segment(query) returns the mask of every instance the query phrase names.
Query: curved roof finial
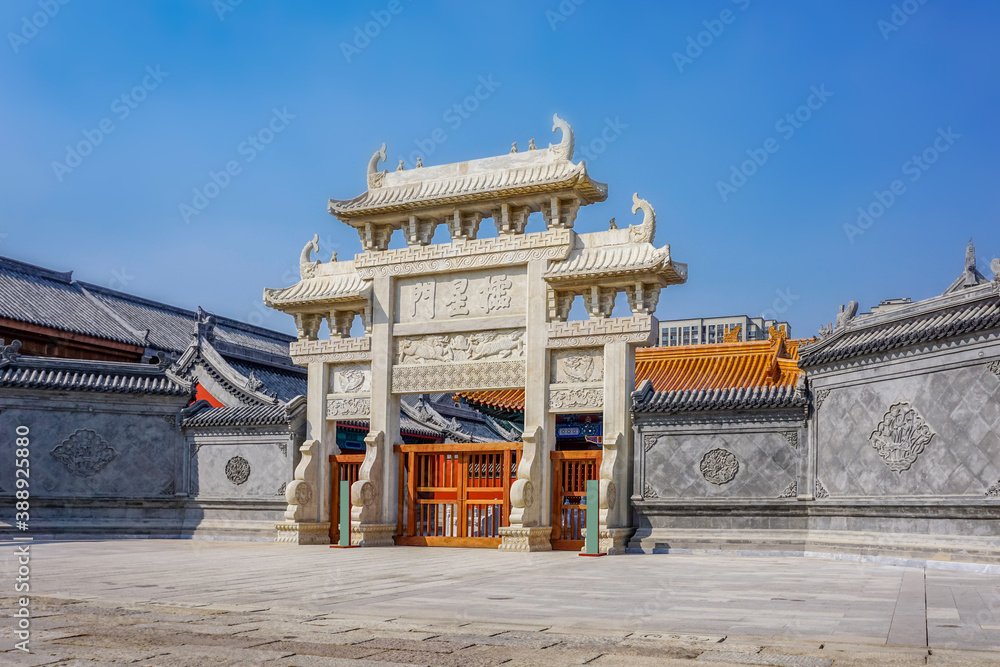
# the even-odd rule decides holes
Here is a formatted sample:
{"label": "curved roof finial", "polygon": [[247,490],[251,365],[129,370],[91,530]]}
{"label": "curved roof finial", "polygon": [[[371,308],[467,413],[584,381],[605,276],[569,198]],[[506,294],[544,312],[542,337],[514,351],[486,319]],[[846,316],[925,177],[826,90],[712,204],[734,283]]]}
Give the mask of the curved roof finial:
{"label": "curved roof finial", "polygon": [[305,245],[301,252],[300,259],[300,278],[305,279],[315,277],[317,268],[321,262],[318,260],[313,261],[311,258],[312,251],[319,252],[319,239],[318,234],[315,234],[312,240]]}
{"label": "curved roof finial", "polygon": [[642,224],[630,226],[630,241],[634,243],[652,243],[655,237],[656,223],[656,218],[655,211],[647,200],[639,198],[638,193],[633,193],[633,202],[632,213],[636,214],[640,209],[644,212]]}
{"label": "curved roof finial", "polygon": [[574,152],[574,137],[572,127],[556,113],[553,116],[553,124],[552,131],[561,130],[562,132],[560,143],[555,145],[549,143],[549,149],[559,157],[568,160],[572,160]]}
{"label": "curved roof finial", "polygon": [[378,172],[377,167],[379,162],[383,162],[388,158],[386,153],[387,145],[383,142],[380,149],[374,153],[370,159],[368,164],[367,181],[369,189],[381,187],[385,172]]}

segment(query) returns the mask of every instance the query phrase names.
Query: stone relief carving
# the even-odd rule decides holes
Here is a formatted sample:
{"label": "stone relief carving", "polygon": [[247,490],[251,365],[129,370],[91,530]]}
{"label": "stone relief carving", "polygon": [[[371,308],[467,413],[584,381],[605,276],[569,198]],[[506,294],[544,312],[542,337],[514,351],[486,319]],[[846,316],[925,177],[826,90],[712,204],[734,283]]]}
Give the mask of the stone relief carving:
{"label": "stone relief carving", "polygon": [[379,172],[377,166],[380,162],[384,162],[387,158],[386,150],[387,146],[384,142],[378,151],[375,152],[369,160],[367,172],[367,182],[369,189],[376,189],[382,186],[386,172]]}
{"label": "stone relief carving", "polygon": [[505,310],[509,308],[511,303],[511,299],[509,293],[514,283],[504,274],[498,274],[489,277],[486,286],[480,290],[480,304],[482,309],[488,314],[500,310]]}
{"label": "stone relief carving", "polygon": [[258,391],[264,387],[264,382],[262,381],[256,376],[255,371],[251,371],[247,378],[246,385],[246,389],[254,392]]}
{"label": "stone relief carving", "polygon": [[782,435],[792,447],[797,449],[798,445],[798,433],[795,431],[787,431],[782,433]]}
{"label": "stone relief carving", "polygon": [[989,487],[985,492],[985,496],[990,497],[1000,497],[1000,480]]}
{"label": "stone relief carving", "polygon": [[551,383],[579,383],[598,382],[603,380],[603,349],[599,348],[578,349],[554,352],[552,356],[552,366]]}
{"label": "stone relief carving", "polygon": [[581,388],[577,389],[550,389],[550,407],[554,410],[560,410],[574,408],[592,408],[599,409],[603,407],[604,392],[603,388]]}
{"label": "stone relief carving", "polygon": [[225,470],[226,477],[235,485],[241,485],[246,482],[249,477],[251,471],[249,462],[244,458],[240,456],[234,456],[226,463]]}
{"label": "stone relief carving", "polygon": [[328,398],[327,405],[326,418],[332,420],[354,418],[368,418],[371,408],[371,399],[367,397],[348,397],[346,398]]}
{"label": "stone relief carving", "polygon": [[987,369],[995,375],[1000,380],[1000,359],[992,362],[987,365]]}
{"label": "stone relief carving", "polygon": [[59,445],[52,450],[51,454],[65,466],[70,473],[82,477],[87,477],[95,475],[113,460],[119,454],[98,433],[89,429],[78,429]]}
{"label": "stone relief carving", "polygon": [[525,364],[523,360],[501,361],[490,363],[429,364],[413,366],[395,366],[392,375],[392,391],[396,393],[411,393],[523,387],[525,380]]}
{"label": "stone relief carving", "polygon": [[283,443],[276,443],[283,456],[287,456],[287,443],[281,442]]}
{"label": "stone relief carving", "polygon": [[900,402],[891,406],[879,424],[869,437],[870,442],[889,469],[898,474],[910,468],[935,434],[919,413],[908,402]]}
{"label": "stone relief carving", "polygon": [[279,488],[275,495],[278,496],[285,496],[287,484],[287,482],[283,482]]}
{"label": "stone relief carving", "polygon": [[797,482],[793,481],[786,487],[778,497],[781,498],[796,498],[798,494],[797,486]]}
{"label": "stone relief carving", "polygon": [[334,367],[331,379],[331,393],[337,393],[350,394],[370,391],[370,367],[366,366],[351,366],[347,367]]}
{"label": "stone relief carving", "polygon": [[653,332],[652,317],[647,314],[629,317],[594,319],[580,321],[548,322],[548,348],[570,348],[603,346],[610,342],[647,343],[656,342]]}
{"label": "stone relief carving", "polygon": [[643,498],[657,498],[659,497],[657,493],[653,487],[647,482],[644,485],[642,495]]}
{"label": "stone relief carving", "polygon": [[814,392],[814,398],[815,408],[818,410],[826,399],[831,393],[831,389],[822,389]]}
{"label": "stone relief carving", "polygon": [[446,310],[449,317],[469,315],[469,310],[467,304],[468,298],[466,294],[469,281],[465,278],[456,278],[447,283],[447,295],[445,303]]}
{"label": "stone relief carving", "polygon": [[430,335],[397,339],[396,344],[397,349],[396,364],[409,365],[430,363],[518,359],[524,357],[524,330],[510,330],[508,331],[491,331],[468,334],[440,335]]}
{"label": "stone relief carving", "polygon": [[821,481],[817,477],[815,484],[815,498],[819,499],[831,497],[829,493]]}
{"label": "stone relief carving", "polygon": [[716,485],[723,485],[733,480],[739,470],[739,463],[735,455],[727,450],[721,448],[717,448],[707,452],[703,457],[699,466],[702,474],[707,481]]}
{"label": "stone relief carving", "polygon": [[175,482],[172,478],[160,491],[160,495],[172,496],[175,495]]}
{"label": "stone relief carving", "polygon": [[648,452],[659,440],[663,436],[652,434],[644,435],[643,442],[644,450]]}
{"label": "stone relief carving", "polygon": [[433,319],[435,315],[435,292],[436,284],[433,280],[414,284],[413,290],[410,316],[414,319],[424,318],[425,319]]}
{"label": "stone relief carving", "polygon": [[300,255],[300,276],[302,280],[315,277],[317,268],[322,262],[319,260],[312,261],[311,256],[313,251],[319,252],[319,235],[315,233],[313,239],[306,244],[303,248]]}

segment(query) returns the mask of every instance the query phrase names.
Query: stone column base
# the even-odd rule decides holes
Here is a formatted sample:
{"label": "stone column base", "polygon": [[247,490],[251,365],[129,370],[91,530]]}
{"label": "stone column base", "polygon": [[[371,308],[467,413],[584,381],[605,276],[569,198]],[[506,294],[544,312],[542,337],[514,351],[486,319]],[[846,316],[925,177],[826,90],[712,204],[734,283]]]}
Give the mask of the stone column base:
{"label": "stone column base", "polygon": [[551,526],[521,527],[509,526],[499,528],[502,541],[498,548],[500,551],[519,552],[551,551]]}
{"label": "stone column base", "polygon": [[275,524],[277,531],[276,542],[281,543],[305,545],[317,545],[330,543],[329,533],[330,529],[330,523],[312,523],[289,521]]}
{"label": "stone column base", "polygon": [[355,524],[351,526],[351,544],[362,547],[375,547],[394,546],[393,536],[397,528],[396,524]]}
{"label": "stone column base", "polygon": [[610,555],[618,555],[625,554],[628,541],[635,531],[635,528],[600,528],[598,534],[598,552]]}

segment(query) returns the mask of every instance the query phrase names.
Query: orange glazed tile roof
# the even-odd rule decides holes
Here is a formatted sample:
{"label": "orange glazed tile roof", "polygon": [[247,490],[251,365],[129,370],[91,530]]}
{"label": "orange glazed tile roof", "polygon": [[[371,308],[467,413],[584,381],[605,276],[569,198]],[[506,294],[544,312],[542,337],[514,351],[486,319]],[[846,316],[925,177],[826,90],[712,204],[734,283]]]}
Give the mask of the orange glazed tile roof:
{"label": "orange glazed tile roof", "polygon": [[[798,367],[799,348],[804,341],[787,339],[782,331],[772,330],[770,340],[760,341],[639,349],[636,353],[636,385],[638,389],[648,380],[650,385],[645,391],[645,402],[662,403],[683,398],[688,405],[691,398],[721,400],[728,404],[738,396],[742,403],[754,397],[770,397],[769,404],[779,397],[791,397],[803,372]],[[456,399],[497,409],[521,411],[524,406],[524,389],[503,390],[456,393]]]}

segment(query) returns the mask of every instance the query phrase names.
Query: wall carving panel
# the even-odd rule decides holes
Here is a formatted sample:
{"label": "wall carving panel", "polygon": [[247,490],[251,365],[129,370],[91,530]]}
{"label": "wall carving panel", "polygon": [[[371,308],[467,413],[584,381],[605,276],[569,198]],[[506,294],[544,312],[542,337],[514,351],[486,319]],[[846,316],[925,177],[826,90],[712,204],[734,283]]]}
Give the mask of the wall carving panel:
{"label": "wall carving panel", "polygon": [[241,456],[234,456],[227,461],[225,468],[225,473],[230,482],[236,485],[241,485],[248,480],[251,471],[249,462]]}
{"label": "wall carving panel", "polygon": [[911,467],[935,434],[919,413],[908,402],[900,402],[891,406],[879,424],[869,437],[870,442],[884,462],[893,472],[900,474]]}
{"label": "wall carving panel", "polygon": [[369,396],[327,396],[326,419],[331,420],[362,419],[368,419],[371,409],[371,400]]}
{"label": "wall carving panel", "polygon": [[330,393],[345,394],[361,393],[370,391],[371,385],[371,371],[369,365],[352,365],[350,366],[337,366],[332,370],[330,382]]}
{"label": "wall carving panel", "polygon": [[603,348],[584,348],[580,349],[562,350],[551,353],[551,383],[579,383],[602,382],[604,373],[604,367]]}
{"label": "wall carving panel", "polygon": [[739,464],[735,455],[725,449],[717,448],[706,452],[700,463],[700,470],[705,479],[709,482],[716,485],[726,484],[734,479],[739,470]]}
{"label": "wall carving panel", "polygon": [[514,388],[523,387],[525,382],[525,362],[521,360],[477,363],[428,364],[414,366],[394,366],[392,373],[392,392],[399,393],[446,392],[468,390]]}
{"label": "wall carving panel", "polygon": [[507,330],[503,331],[491,331],[467,334],[435,335],[416,336],[396,339],[396,364],[403,366],[413,365],[475,361],[487,361],[524,358],[525,334],[524,330]]}
{"label": "wall carving panel", "polygon": [[119,454],[98,433],[89,429],[78,429],[59,445],[52,450],[51,454],[64,465],[69,472],[80,477],[88,477],[96,474],[112,461]]}
{"label": "wall carving panel", "polygon": [[549,395],[550,399],[550,408],[554,410],[585,409],[602,410],[604,402],[604,388],[586,388],[560,389],[552,388]]}

